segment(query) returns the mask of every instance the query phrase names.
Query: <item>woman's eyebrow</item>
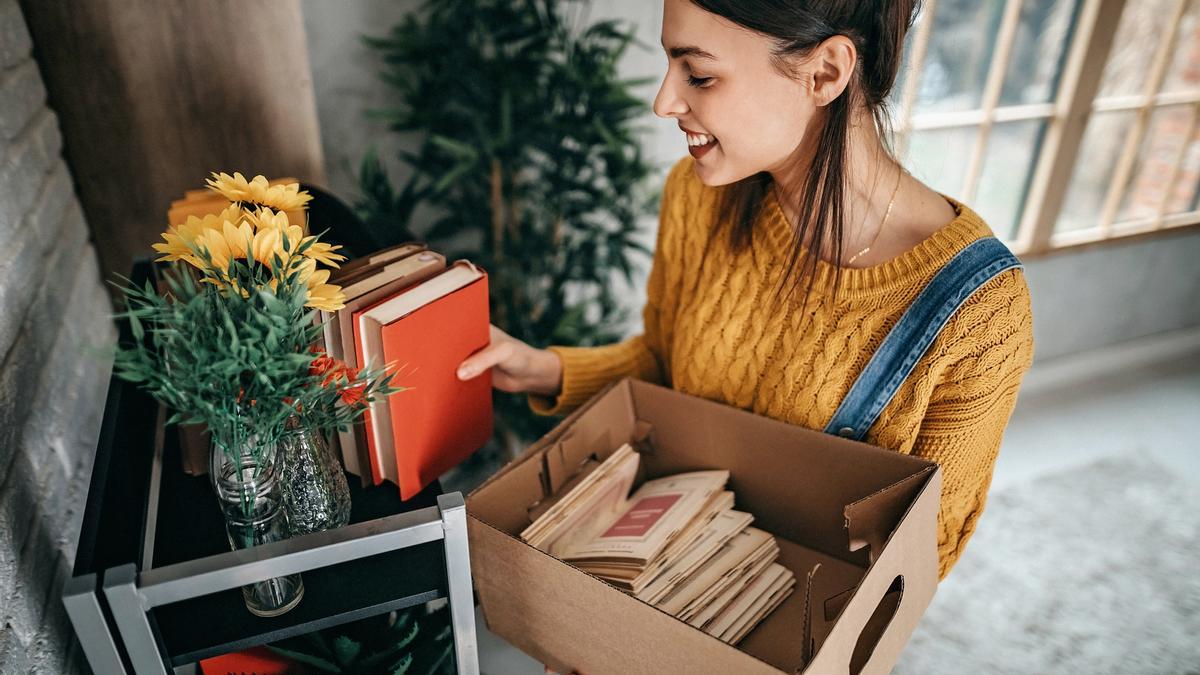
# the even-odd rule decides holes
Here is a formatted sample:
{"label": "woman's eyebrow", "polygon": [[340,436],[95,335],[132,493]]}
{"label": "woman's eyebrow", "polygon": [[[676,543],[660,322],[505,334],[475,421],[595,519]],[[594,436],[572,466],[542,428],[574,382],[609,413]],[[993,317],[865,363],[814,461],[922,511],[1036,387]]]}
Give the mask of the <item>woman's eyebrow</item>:
{"label": "woman's eyebrow", "polygon": [[717,60],[715,56],[709,52],[702,49],[696,46],[683,46],[667,48],[664,44],[664,48],[672,59],[676,59],[690,56],[693,57],[712,60]]}

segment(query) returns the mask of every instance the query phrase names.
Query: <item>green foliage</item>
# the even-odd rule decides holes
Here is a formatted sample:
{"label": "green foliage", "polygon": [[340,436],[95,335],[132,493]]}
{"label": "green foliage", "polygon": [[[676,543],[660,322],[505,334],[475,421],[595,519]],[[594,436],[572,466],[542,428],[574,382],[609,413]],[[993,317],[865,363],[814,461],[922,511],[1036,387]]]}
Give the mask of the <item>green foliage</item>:
{"label": "green foliage", "polygon": [[390,392],[390,378],[371,370],[351,382],[348,378],[326,381],[325,375],[309,372],[317,355],[310,349],[323,331],[314,311],[306,308],[306,285],[297,276],[301,249],[286,259],[277,256],[270,268],[252,261],[232,259],[224,269],[213,268],[207,250],[197,252],[210,267],[199,272],[200,282],[184,268],[176,267],[164,274],[168,293],[161,295],[149,281],[142,288],[124,280],[125,311],[117,316],[129,322],[134,340],[117,348],[114,364],[117,375],[141,386],[174,411],[168,422],[203,423],[209,428],[217,445],[232,454],[240,448],[274,445],[291,416],[301,414],[306,422],[322,428],[346,427],[362,409],[337,403],[342,390],[353,383],[364,387],[364,399]]}
{"label": "green foliage", "polygon": [[447,675],[454,672],[453,645],[449,622],[448,605],[426,613],[423,607],[415,607],[399,612],[376,616],[268,645],[269,649],[318,672],[393,675]]}
{"label": "green foliage", "polygon": [[[650,254],[637,240],[639,217],[653,212],[658,197],[645,189],[652,167],[642,158],[634,122],[647,105],[630,91],[643,81],[618,79],[617,62],[634,41],[632,29],[614,21],[597,22],[580,30],[574,29],[563,8],[586,8],[586,4],[573,0],[432,0],[392,29],[389,36],[366,41],[381,54],[386,65],[382,76],[399,97],[396,108],[377,112],[397,134],[419,133],[419,148],[399,157],[413,172],[401,189],[394,189],[378,157],[369,153],[360,168],[361,210],[380,246],[423,238],[452,258],[469,258],[489,270],[493,322],[512,335],[536,346],[604,344],[619,339],[618,327],[625,318],[611,283],[615,274],[631,279],[635,254]],[[537,437],[552,423],[529,413],[523,397],[497,394],[498,429],[510,439]],[[437,215],[426,227],[414,228],[413,213],[420,204]]]}

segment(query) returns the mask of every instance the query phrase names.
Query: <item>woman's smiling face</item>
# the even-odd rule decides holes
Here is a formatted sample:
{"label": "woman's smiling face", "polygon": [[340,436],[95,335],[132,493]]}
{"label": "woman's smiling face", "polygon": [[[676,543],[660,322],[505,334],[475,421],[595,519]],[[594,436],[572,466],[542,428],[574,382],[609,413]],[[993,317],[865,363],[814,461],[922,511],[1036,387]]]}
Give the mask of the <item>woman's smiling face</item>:
{"label": "woman's smiling face", "polygon": [[677,120],[681,136],[694,157],[697,175],[708,186],[726,185],[763,171],[776,173],[789,167],[817,111],[811,94],[812,76],[799,70],[795,79],[782,75],[773,63],[771,38],[748,30],[704,10],[687,0],[664,0],[662,42],[668,57],[668,70],[653,105],[656,115]]}

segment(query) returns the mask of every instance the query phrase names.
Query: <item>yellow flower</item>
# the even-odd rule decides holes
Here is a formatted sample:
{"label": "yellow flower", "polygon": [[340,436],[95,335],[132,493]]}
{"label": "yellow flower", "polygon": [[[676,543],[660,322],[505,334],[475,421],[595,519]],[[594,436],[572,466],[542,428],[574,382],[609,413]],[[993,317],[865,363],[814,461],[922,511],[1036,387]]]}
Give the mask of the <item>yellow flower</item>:
{"label": "yellow flower", "polygon": [[151,245],[155,250],[163,254],[157,261],[173,261],[182,260],[197,267],[204,267],[195,247],[206,231],[215,230],[223,233],[226,222],[237,222],[242,219],[243,211],[235,205],[231,205],[217,214],[211,214],[200,217],[190,215],[182,225],[170,226],[162,236],[165,241]]}
{"label": "yellow flower", "polygon": [[270,267],[274,254],[278,253],[280,257],[284,258],[279,230],[272,228],[265,228],[255,233],[252,246],[252,254],[256,262]]}
{"label": "yellow flower", "polygon": [[340,287],[336,285],[327,283],[329,276],[329,270],[317,270],[307,277],[308,289],[306,307],[332,312],[342,309],[345,303],[345,296]]}
{"label": "yellow flower", "polygon": [[249,181],[237,171],[231,177],[230,174],[213,172],[212,177],[206,181],[211,189],[233,202],[243,202],[269,207],[281,211],[305,208],[311,197],[308,193],[299,189],[299,183],[272,186],[264,176],[258,175]]}
{"label": "yellow flower", "polygon": [[[346,260],[345,256],[333,252],[343,247],[339,245],[332,245],[324,242],[314,241],[304,252],[304,256],[332,267],[339,267],[338,262]],[[308,237],[305,241],[317,239],[314,237]]]}

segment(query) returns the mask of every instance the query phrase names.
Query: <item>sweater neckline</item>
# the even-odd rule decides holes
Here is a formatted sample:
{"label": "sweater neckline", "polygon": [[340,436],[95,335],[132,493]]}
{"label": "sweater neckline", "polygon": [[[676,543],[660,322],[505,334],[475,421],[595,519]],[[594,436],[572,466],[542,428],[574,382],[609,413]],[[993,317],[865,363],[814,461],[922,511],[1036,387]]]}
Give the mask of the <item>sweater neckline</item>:
{"label": "sweater neckline", "polygon": [[[979,238],[993,235],[991,230],[978,214],[964,204],[949,196],[939,193],[954,209],[956,217],[916,245],[896,257],[876,265],[861,268],[839,267],[822,259],[818,259],[815,272],[816,288],[828,288],[840,268],[839,297],[860,297],[910,284],[935,272],[965,247]],[[766,236],[774,251],[782,254],[785,261],[790,252],[794,236],[793,226],[784,213],[773,186],[768,191],[764,205],[764,221]],[[802,257],[810,254],[809,247],[801,246]]]}

